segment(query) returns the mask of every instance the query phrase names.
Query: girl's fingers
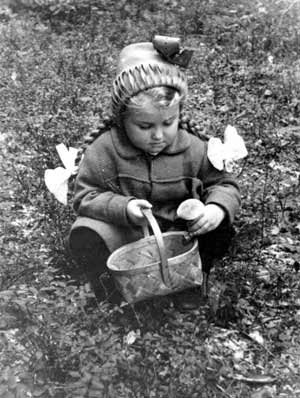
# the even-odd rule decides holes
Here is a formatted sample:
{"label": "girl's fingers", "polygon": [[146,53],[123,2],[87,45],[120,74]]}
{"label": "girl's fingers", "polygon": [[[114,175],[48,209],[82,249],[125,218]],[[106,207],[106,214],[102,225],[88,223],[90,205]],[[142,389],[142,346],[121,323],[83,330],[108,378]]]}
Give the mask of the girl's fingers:
{"label": "girl's fingers", "polygon": [[207,221],[202,218],[202,219],[197,220],[197,222],[190,224],[189,224],[188,228],[189,232],[193,232],[192,233],[197,231],[201,229],[205,225]]}
{"label": "girl's fingers", "polygon": [[137,200],[137,203],[136,203],[138,207],[142,209],[144,208],[148,209],[152,208],[152,204],[146,200]]}
{"label": "girl's fingers", "polygon": [[151,209],[152,207],[152,206],[149,202],[145,201],[144,203],[138,203],[136,209],[136,214],[139,218],[143,218],[145,217],[142,211],[144,209]]}
{"label": "girl's fingers", "polygon": [[212,229],[210,224],[208,221],[204,223],[200,228],[198,226],[198,229],[194,231],[192,231],[190,232],[192,236],[196,236],[204,234],[208,232]]}

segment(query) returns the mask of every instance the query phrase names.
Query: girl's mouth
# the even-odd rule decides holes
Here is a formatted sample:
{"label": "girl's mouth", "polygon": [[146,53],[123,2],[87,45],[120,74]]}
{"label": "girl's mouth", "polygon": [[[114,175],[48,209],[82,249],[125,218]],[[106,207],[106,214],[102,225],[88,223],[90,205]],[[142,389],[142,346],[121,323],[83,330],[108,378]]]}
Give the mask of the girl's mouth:
{"label": "girl's mouth", "polygon": [[156,155],[164,149],[164,145],[162,143],[160,144],[151,144],[149,147],[148,152],[150,155],[154,155],[154,156]]}

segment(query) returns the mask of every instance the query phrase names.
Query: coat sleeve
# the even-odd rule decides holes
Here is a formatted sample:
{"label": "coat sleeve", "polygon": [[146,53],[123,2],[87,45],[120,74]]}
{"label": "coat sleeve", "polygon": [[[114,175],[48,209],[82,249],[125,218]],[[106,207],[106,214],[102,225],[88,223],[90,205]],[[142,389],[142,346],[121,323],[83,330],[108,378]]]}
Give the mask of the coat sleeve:
{"label": "coat sleeve", "polygon": [[117,225],[127,226],[130,225],[126,210],[128,202],[134,198],[118,194],[118,188],[110,179],[105,177],[105,169],[109,168],[109,160],[105,155],[98,152],[100,146],[91,145],[86,151],[83,159],[80,165],[78,174],[76,179],[73,206],[78,215],[100,220]]}
{"label": "coat sleeve", "polygon": [[207,157],[207,145],[205,142],[205,149],[199,177],[203,183],[203,200],[205,204],[213,203],[218,205],[224,209],[228,217],[230,223],[232,223],[237,212],[238,212],[240,205],[240,195],[239,186],[231,174],[224,171],[220,171],[214,168]]}

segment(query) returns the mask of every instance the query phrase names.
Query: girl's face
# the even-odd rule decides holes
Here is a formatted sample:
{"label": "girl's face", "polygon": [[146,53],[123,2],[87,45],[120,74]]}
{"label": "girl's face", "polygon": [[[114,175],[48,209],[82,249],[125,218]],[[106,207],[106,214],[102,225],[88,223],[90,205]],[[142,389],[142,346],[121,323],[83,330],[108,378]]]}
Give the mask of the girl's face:
{"label": "girl's face", "polygon": [[136,147],[153,156],[155,156],[172,144],[177,134],[179,118],[179,102],[167,107],[160,107],[154,106],[149,100],[148,103],[139,108],[129,108],[124,121],[124,126],[128,137],[132,144]]}

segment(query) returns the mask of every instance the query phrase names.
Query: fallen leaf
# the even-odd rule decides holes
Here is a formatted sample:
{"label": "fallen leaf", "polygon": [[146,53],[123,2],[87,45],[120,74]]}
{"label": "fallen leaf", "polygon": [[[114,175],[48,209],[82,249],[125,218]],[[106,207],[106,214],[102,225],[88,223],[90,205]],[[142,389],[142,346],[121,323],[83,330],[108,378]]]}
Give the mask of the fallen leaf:
{"label": "fallen leaf", "polygon": [[264,387],[259,389],[254,392],[251,396],[251,398],[271,398],[275,397],[276,392],[276,388],[275,386],[269,387],[271,386],[266,386]]}
{"label": "fallen leaf", "polygon": [[130,331],[126,336],[125,340],[127,344],[127,345],[131,345],[135,342],[138,337],[140,337],[140,332],[139,329],[136,333],[135,331]]}
{"label": "fallen leaf", "polygon": [[264,96],[272,96],[272,91],[268,89],[266,91],[265,89]]}
{"label": "fallen leaf", "polygon": [[264,340],[261,334],[257,331],[252,331],[254,332],[249,333],[249,336],[255,341],[259,344],[263,345],[264,344]]}
{"label": "fallen leaf", "polygon": [[299,323],[300,323],[300,310],[298,310],[294,316],[295,321]]}
{"label": "fallen leaf", "polygon": [[266,283],[270,283],[271,279],[270,272],[266,269],[262,268],[257,271],[257,278],[262,281]]}
{"label": "fallen leaf", "polygon": [[238,362],[244,358],[244,351],[242,350],[236,350],[238,351],[234,352],[233,357],[236,362]]}
{"label": "fallen leaf", "polygon": [[271,235],[278,235],[280,231],[280,228],[277,226],[273,226],[270,231]]}

